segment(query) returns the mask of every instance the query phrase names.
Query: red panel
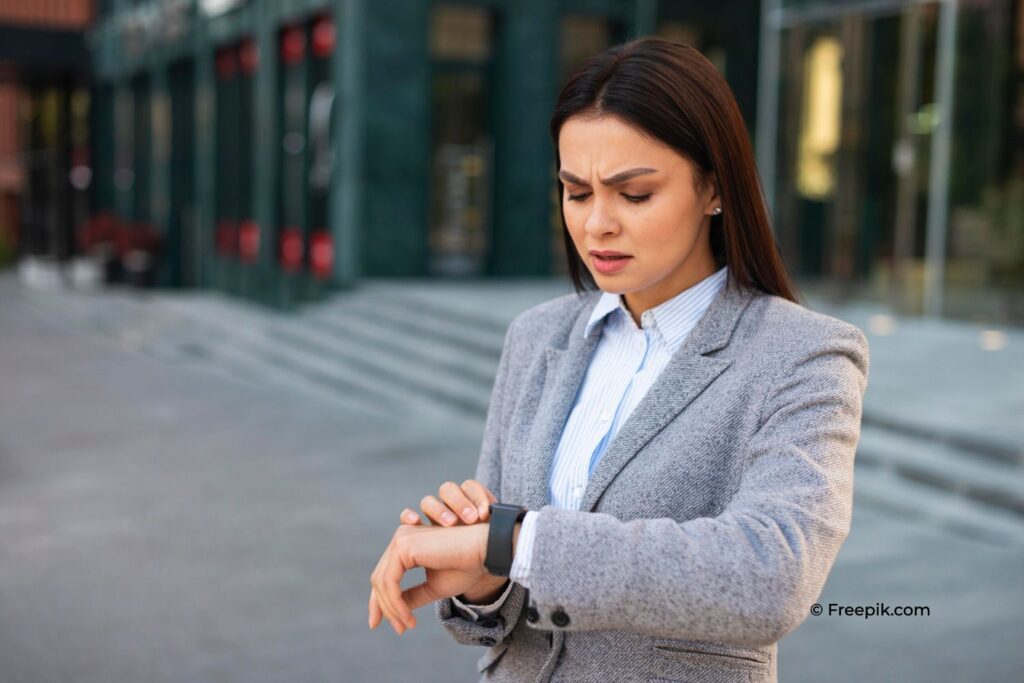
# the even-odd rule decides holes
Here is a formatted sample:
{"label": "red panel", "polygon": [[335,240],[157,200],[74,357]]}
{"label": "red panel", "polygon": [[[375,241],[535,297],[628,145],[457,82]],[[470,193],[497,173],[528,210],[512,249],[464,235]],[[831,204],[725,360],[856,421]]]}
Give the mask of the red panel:
{"label": "red panel", "polygon": [[255,262],[258,258],[260,245],[260,237],[259,224],[253,220],[244,220],[239,226],[238,242],[239,254],[242,261],[250,264]]}
{"label": "red panel", "polygon": [[282,61],[286,64],[295,64],[301,61],[305,55],[306,43],[305,35],[303,29],[299,27],[291,27],[284,30],[281,36],[281,42],[280,49]]}
{"label": "red panel", "polygon": [[302,232],[298,227],[292,226],[288,226],[282,229],[280,239],[280,256],[282,268],[287,272],[296,272],[301,269],[304,252],[304,244]]}
{"label": "red panel", "polygon": [[334,261],[334,249],[330,233],[325,230],[318,230],[311,235],[310,254],[310,263],[312,272],[317,279],[324,280],[329,279],[333,271]]}
{"label": "red panel", "polygon": [[312,30],[312,52],[318,58],[327,58],[333,51],[336,44],[336,29],[332,18],[327,16],[321,16],[314,22]]}

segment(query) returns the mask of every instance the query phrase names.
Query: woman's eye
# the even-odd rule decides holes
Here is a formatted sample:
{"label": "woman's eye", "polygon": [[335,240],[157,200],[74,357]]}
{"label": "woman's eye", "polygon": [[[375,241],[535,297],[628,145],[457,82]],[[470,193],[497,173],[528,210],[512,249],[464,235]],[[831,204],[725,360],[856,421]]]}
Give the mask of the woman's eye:
{"label": "woman's eye", "polygon": [[[621,195],[632,203],[641,203],[646,201],[650,198],[651,194],[649,193],[645,195],[632,195],[624,193]],[[566,197],[570,201],[581,201],[588,197],[590,193],[580,193],[575,195],[570,194]]]}

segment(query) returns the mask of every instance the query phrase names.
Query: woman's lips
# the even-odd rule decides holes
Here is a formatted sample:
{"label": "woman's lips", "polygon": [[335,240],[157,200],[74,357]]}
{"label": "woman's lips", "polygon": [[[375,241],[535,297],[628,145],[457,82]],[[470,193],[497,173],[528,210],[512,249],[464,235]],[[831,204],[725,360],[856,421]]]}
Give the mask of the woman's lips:
{"label": "woman's lips", "polygon": [[591,254],[593,266],[597,271],[603,274],[612,274],[620,271],[625,268],[632,259],[632,256],[618,257],[603,257]]}

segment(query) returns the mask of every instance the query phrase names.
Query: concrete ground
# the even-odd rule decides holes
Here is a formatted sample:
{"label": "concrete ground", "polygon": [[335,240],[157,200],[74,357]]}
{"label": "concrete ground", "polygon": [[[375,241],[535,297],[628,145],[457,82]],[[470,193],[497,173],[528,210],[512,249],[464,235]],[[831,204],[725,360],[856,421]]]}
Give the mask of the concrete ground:
{"label": "concrete ground", "polygon": [[[418,629],[399,637],[387,627],[370,632],[366,624],[369,575],[396,524],[397,514],[445,481],[472,475],[483,422],[452,413],[450,420],[415,411],[387,412],[251,384],[196,366],[166,363],[67,324],[56,314],[38,316],[0,295],[0,683],[162,681],[474,681],[478,648],[459,646],[421,609]],[[821,604],[927,606],[930,616],[898,617],[812,616],[780,645],[780,681],[1021,681],[1024,676],[1024,548],[952,531],[948,526],[878,501],[920,495],[911,484],[859,469],[853,528],[820,599]]]}

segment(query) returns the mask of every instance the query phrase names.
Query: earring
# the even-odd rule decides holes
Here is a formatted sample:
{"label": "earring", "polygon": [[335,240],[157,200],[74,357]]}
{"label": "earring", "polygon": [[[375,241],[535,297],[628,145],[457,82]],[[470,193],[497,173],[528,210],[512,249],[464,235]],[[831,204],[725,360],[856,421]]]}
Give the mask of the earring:
{"label": "earring", "polygon": [[717,207],[713,210],[713,214],[717,215],[722,213],[722,209],[721,207]]}

